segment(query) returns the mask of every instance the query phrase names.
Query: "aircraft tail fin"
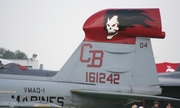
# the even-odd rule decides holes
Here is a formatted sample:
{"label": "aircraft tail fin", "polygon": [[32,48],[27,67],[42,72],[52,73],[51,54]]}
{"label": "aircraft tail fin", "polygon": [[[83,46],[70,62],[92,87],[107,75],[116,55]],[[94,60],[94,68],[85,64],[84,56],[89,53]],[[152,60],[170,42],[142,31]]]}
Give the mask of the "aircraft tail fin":
{"label": "aircraft tail fin", "polygon": [[160,94],[161,90],[158,85],[159,84],[158,77],[156,71],[155,63],[150,38],[165,38],[165,33],[161,29],[161,21],[160,16],[159,9],[106,9],[98,12],[88,18],[83,27],[85,33],[85,37],[83,41],[71,56],[60,70],[52,79],[53,80],[63,81],[75,83],[79,83],[94,84],[102,86],[106,86],[110,87],[112,86],[121,87],[132,93],[144,93],[148,91],[147,95],[148,94]]}
{"label": "aircraft tail fin", "polygon": [[180,63],[176,69],[176,71],[180,71]]}

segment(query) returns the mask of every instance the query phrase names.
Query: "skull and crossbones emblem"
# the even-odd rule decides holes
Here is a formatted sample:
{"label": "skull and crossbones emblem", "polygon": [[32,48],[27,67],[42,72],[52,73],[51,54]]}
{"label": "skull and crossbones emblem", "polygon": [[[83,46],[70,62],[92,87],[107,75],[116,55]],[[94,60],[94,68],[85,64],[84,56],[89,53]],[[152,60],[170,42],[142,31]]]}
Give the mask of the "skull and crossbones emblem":
{"label": "skull and crossbones emblem", "polygon": [[107,19],[106,28],[108,33],[107,38],[107,39],[111,39],[116,35],[118,34],[119,26],[118,17],[119,16],[115,15],[111,18],[109,18]]}

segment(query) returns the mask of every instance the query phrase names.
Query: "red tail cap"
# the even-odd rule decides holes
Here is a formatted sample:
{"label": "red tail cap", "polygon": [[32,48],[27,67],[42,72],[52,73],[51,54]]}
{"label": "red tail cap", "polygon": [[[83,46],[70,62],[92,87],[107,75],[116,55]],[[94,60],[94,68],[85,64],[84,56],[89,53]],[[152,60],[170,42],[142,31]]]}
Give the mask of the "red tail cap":
{"label": "red tail cap", "polygon": [[135,43],[135,38],[138,37],[157,38],[165,38],[165,32],[162,32],[161,20],[160,15],[159,9],[155,8],[151,9],[106,9],[98,12],[94,14],[87,19],[84,24],[83,29],[85,33],[85,37],[84,41],[88,41],[105,42],[109,42],[128,43]]}

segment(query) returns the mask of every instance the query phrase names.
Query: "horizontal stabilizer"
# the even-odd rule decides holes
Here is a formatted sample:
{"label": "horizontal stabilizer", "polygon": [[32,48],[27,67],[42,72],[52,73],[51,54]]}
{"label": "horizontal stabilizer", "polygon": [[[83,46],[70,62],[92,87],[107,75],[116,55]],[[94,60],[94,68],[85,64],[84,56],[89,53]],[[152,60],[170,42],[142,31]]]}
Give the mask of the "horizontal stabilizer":
{"label": "horizontal stabilizer", "polygon": [[180,99],[168,97],[158,96],[148,95],[136,94],[126,93],[110,92],[97,91],[81,90],[71,90],[71,92],[79,95],[90,97],[96,98],[111,99],[129,99],[127,100],[132,99],[138,99],[143,100],[141,99],[146,100],[159,100],[174,101],[180,101]]}

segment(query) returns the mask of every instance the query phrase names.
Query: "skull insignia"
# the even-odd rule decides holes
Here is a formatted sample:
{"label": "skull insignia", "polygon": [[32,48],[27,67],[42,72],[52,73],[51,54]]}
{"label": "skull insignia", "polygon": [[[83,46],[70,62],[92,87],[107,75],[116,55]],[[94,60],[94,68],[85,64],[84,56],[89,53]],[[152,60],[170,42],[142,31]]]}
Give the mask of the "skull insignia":
{"label": "skull insignia", "polygon": [[108,34],[107,39],[111,39],[116,35],[118,34],[119,26],[118,28],[119,23],[118,20],[118,16],[116,15],[111,18],[108,18],[107,20],[106,27]]}

